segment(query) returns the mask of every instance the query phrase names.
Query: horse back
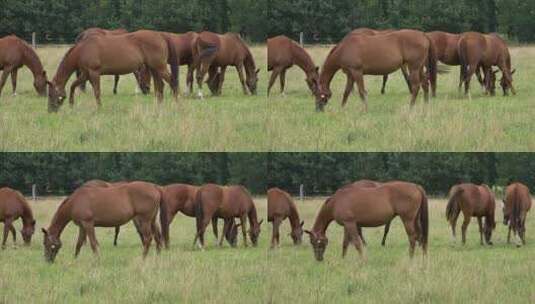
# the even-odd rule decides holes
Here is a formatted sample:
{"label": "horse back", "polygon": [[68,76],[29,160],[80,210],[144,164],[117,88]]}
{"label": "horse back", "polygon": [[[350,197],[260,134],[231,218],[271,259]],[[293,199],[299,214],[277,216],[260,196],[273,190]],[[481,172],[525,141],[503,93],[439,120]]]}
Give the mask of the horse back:
{"label": "horse back", "polygon": [[287,67],[292,65],[292,54],[293,42],[286,36],[281,35],[268,39],[267,43],[268,55],[268,66],[271,70],[275,66],[283,66]]}
{"label": "horse back", "polygon": [[188,216],[193,217],[195,216],[195,212],[194,203],[198,187],[185,184],[174,184],[163,187],[163,200],[167,207],[169,212],[175,213],[180,211]]}

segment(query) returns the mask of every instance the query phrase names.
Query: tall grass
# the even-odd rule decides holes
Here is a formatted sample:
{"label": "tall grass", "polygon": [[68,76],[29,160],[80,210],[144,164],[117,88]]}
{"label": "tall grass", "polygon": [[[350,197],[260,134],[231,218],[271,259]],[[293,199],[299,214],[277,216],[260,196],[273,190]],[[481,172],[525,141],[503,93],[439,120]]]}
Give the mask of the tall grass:
{"label": "tall grass", "polygon": [[[350,247],[347,258],[341,259],[342,228],[333,222],[328,231],[329,243],[323,263],[315,261],[307,239],[298,248],[292,245],[287,221],[282,225],[280,249],[270,250],[271,224],[263,224],[259,247],[218,248],[211,233],[207,234],[207,249],[202,252],[192,248],[195,227],[194,220],[178,214],[171,228],[171,248],[157,256],[153,247],[146,261],[142,260],[140,241],[131,224],[124,227],[119,238],[119,247],[112,247],[113,229],[99,228],[96,235],[101,245],[100,258],[94,258],[87,243],[77,261],[73,257],[77,229],[74,224],[69,225],[62,236],[63,246],[54,265],[45,264],[43,255],[41,231],[37,231],[31,246],[13,248],[10,241],[8,248],[0,253],[0,302],[91,303],[267,303],[412,303],[527,303],[535,300],[535,262],[533,258],[535,222],[530,215],[527,222],[527,246],[519,249],[505,243],[507,229],[500,223],[493,236],[494,246],[480,246],[476,220],[469,227],[467,244],[463,246],[452,241],[449,228],[444,217],[445,199],[432,199],[430,203],[430,236],[428,257],[424,259],[419,250],[413,260],[408,259],[408,240],[399,218],[394,220],[385,248],[379,246],[383,229],[364,229],[367,243],[368,262],[360,261],[355,249]],[[39,227],[48,225],[61,198],[50,198],[32,204]],[[323,198],[318,198],[296,203],[307,228],[311,226]],[[260,217],[264,218],[266,213],[266,201],[264,197],[255,199]],[[497,218],[499,223],[502,215],[499,211]]]}

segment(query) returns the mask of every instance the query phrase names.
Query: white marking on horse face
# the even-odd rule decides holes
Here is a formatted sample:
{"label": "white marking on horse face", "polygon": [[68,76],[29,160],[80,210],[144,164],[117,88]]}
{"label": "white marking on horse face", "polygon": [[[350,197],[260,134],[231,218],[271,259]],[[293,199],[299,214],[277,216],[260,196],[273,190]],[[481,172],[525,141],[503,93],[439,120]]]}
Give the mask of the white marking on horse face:
{"label": "white marking on horse face", "polygon": [[323,99],[326,97],[325,94],[321,94],[320,98],[321,97]]}

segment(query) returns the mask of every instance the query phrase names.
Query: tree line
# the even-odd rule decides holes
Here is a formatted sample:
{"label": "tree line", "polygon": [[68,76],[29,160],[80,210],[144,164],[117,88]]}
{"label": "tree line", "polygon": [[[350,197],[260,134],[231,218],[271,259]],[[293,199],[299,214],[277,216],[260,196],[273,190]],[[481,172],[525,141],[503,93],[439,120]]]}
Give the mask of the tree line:
{"label": "tree line", "polygon": [[300,185],[304,185],[306,196],[333,194],[339,187],[360,179],[372,179],[380,181],[403,180],[422,184],[431,195],[445,195],[452,185],[462,182],[485,183],[489,185],[502,187],[513,181],[521,181],[534,190],[535,184],[535,154],[507,153],[157,153],[1,153],[0,158],[0,187],[9,186],[30,194],[33,183],[37,185],[39,195],[69,194],[86,181],[93,179],[101,179],[109,181],[142,180],[164,185],[172,183],[188,183],[198,185],[211,182],[221,184],[243,184],[254,194],[263,195],[268,188],[276,186],[295,194],[299,193]]}
{"label": "tree line", "polygon": [[188,0],[15,0],[0,0],[0,36],[15,34],[29,40],[32,32],[36,32],[39,43],[72,43],[79,32],[89,27],[124,28],[133,31],[141,28],[174,32],[179,32],[208,30],[218,32],[237,31],[249,41],[262,43],[268,37],[283,34],[296,39],[302,31],[308,43],[331,43],[339,41],[347,32],[359,27],[386,28],[412,28],[425,31],[440,30],[458,33],[467,31],[500,32],[510,39],[525,42],[535,42],[535,1],[517,0]]}

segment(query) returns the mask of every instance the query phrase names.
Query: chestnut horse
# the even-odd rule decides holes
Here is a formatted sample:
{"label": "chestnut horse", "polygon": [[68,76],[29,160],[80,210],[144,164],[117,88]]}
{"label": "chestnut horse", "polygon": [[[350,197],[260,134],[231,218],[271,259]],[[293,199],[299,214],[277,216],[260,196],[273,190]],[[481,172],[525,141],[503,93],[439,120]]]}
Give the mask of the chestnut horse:
{"label": "chestnut horse", "polygon": [[2,249],[5,249],[7,239],[10,230],[12,234],[14,244],[16,241],[16,231],[12,223],[21,217],[23,226],[21,232],[22,237],[25,244],[29,245],[35,229],[35,220],[30,206],[21,193],[10,188],[5,187],[0,189],[0,222],[4,222]]}
{"label": "chestnut horse", "polygon": [[[229,231],[233,228],[230,220],[234,218],[240,218],[240,223],[244,241],[244,246],[247,247],[247,242],[246,221],[249,220],[250,227],[249,236],[253,246],[257,245],[261,225],[263,220],[259,222],[257,216],[256,208],[249,192],[242,186],[221,186],[213,184],[205,184],[198,190],[195,203],[196,213],[197,232],[195,237],[194,244],[199,241],[198,245],[201,249],[204,248],[204,233],[207,226],[212,219],[216,217],[225,219],[224,229],[219,242],[220,247],[223,241],[223,237],[229,235]],[[231,243],[235,243],[234,239]]]}
{"label": "chestnut horse", "polygon": [[[364,86],[363,75],[382,75],[389,74],[399,69],[403,66],[407,66],[409,71],[409,81],[411,85],[411,108],[415,103],[420,86],[423,87],[426,101],[428,101],[428,92],[429,86],[428,79],[436,79],[437,65],[434,49],[429,39],[423,32],[412,30],[400,30],[392,33],[372,36],[366,35],[349,35],[330,52],[324,64],[320,74],[320,84],[316,100],[316,109],[321,112],[332,95],[330,88],[330,84],[336,72],[341,69],[350,76],[352,81],[356,82],[359,89],[359,94],[364,105],[364,111],[367,111],[367,92]],[[345,94],[350,95],[352,84],[346,87]],[[427,65],[427,77],[423,70]]]}
{"label": "chestnut horse", "polygon": [[[49,112],[56,112],[62,104],[66,95],[65,90],[66,83],[74,71],[80,70],[81,75],[71,84],[69,100],[70,104],[74,105],[74,92],[77,87],[88,79],[92,84],[97,104],[100,108],[100,75],[121,75],[135,72],[144,66],[149,69],[154,79],[155,93],[159,103],[163,100],[163,79],[169,82],[176,102],[178,91],[178,68],[175,48],[170,39],[158,32],[143,30],[127,34],[106,36],[93,35],[78,43],[69,50],[61,62],[54,78],[49,84]],[[167,68],[167,64],[171,64],[171,74],[170,78]]]}
{"label": "chestnut horse", "polygon": [[[504,225],[508,225],[508,232],[507,243],[510,244],[511,230],[513,230],[513,237],[518,235],[523,245],[526,245],[525,236],[525,222],[532,203],[529,188],[521,183],[512,183],[506,189],[505,198],[503,201],[503,211],[504,219],[503,221]],[[520,247],[520,243],[517,243],[517,247]]]}
{"label": "chestnut horse", "polygon": [[[128,31],[122,28],[113,30],[108,30],[96,27],[94,28],[90,28],[85,30],[78,35],[75,40],[75,43],[78,43],[94,35],[120,35],[128,33]],[[147,95],[150,91],[150,79],[142,78],[141,72],[144,71],[150,76],[149,71],[141,67],[141,69],[133,73],[136,79],[139,88],[143,94]],[[114,75],[114,81],[113,94],[117,94],[117,89],[120,77],[119,75]],[[80,85],[80,89],[85,92],[86,86],[86,82],[84,82]],[[80,71],[77,69],[76,74],[77,78],[80,77]]]}
{"label": "chestnut horse", "polygon": [[[193,47],[194,66],[197,71],[196,77],[199,90],[198,94],[201,99],[203,97],[201,89],[206,74],[211,69],[220,69],[216,95],[220,95],[227,66],[235,66],[245,95],[249,93],[256,96],[259,69],[256,69],[255,61],[248,47],[238,34],[232,33],[228,33],[221,35],[206,31],[200,33],[194,42]],[[242,71],[245,70],[245,78]]]}
{"label": "chestnut horse", "polygon": [[[377,30],[368,28],[359,28],[350,32],[347,36],[356,34],[373,36],[378,35],[384,34],[388,34],[397,31],[392,29],[381,30]],[[410,91],[411,89],[408,73],[406,67],[402,65],[401,70],[408,87]],[[389,75],[385,74],[383,77],[383,81],[381,90],[381,94],[385,94],[386,90],[386,86],[388,79]],[[350,92],[352,92],[353,88],[354,82],[350,76],[351,75],[347,75],[347,82],[346,86],[351,87]],[[347,101],[347,99],[350,93],[345,95],[342,103],[344,106]]]}
{"label": "chestnut horse", "polygon": [[[468,183],[452,186],[449,193],[449,200],[446,209],[446,217],[452,228],[452,234],[455,239],[456,235],[456,222],[461,211],[463,212],[464,220],[462,226],[462,243],[465,244],[466,240],[466,231],[472,217],[477,217],[479,226],[480,240],[480,244],[483,245],[485,241],[488,245],[492,245],[491,236],[492,238],[492,232],[495,228],[495,196],[487,185],[477,185]],[[485,220],[484,228],[482,221],[483,216]]]}
{"label": "chestnut horse", "polygon": [[299,44],[285,36],[282,35],[271,38],[267,40],[268,58],[268,71],[272,71],[271,77],[269,82],[267,94],[269,96],[271,88],[278,76],[280,78],[281,94],[284,94],[286,71],[294,65],[296,65],[302,69],[306,76],[305,80],[309,88],[314,95],[316,93],[319,81],[319,67],[316,66],[310,56]]}
{"label": "chestnut horse", "polygon": [[95,233],[95,227],[114,227],[122,225],[134,219],[138,225],[143,238],[143,257],[147,256],[153,237],[155,237],[158,253],[161,245],[161,241],[156,221],[158,211],[166,213],[165,204],[161,204],[162,198],[161,188],[154,184],[143,182],[132,182],[121,186],[111,187],[81,187],[61,203],[56,212],[48,229],[42,229],[44,236],[44,247],[45,257],[48,262],[53,262],[62,245],[60,238],[61,234],[68,223],[72,221],[80,228],[74,256],[77,257],[83,244],[88,236],[94,254],[98,255],[98,243]]}
{"label": "chestnut horse", "polygon": [[272,248],[279,246],[279,228],[282,222],[288,217],[291,227],[291,231],[290,235],[295,245],[302,243],[303,228],[304,222],[300,220],[297,208],[290,195],[286,192],[278,188],[272,188],[267,191],[268,222],[272,222],[273,227],[271,247]]}
{"label": "chestnut horse", "polygon": [[46,73],[38,56],[31,46],[23,40],[14,35],[10,35],[2,38],[0,38],[0,70],[4,70],[0,79],[0,95],[9,75],[11,75],[13,95],[16,95],[17,79],[18,70],[23,66],[25,66],[29,68],[33,75],[34,80],[33,85],[39,96],[46,96]]}
{"label": "chestnut horse", "polygon": [[357,229],[357,226],[367,227],[384,225],[392,220],[396,216],[400,216],[408,236],[410,244],[409,256],[413,256],[417,240],[419,242],[425,255],[427,251],[429,218],[428,211],[428,201],[424,190],[420,185],[404,182],[389,182],[375,188],[357,187],[344,187],[338,190],[334,195],[327,199],[321,207],[311,231],[305,231],[310,237],[310,241],[317,261],[322,261],[328,242],[326,231],[331,222],[335,221],[340,225],[344,226],[343,256],[345,257],[349,243],[353,244],[361,256],[365,256]]}
{"label": "chestnut horse", "polygon": [[460,39],[458,45],[459,58],[461,63],[462,73],[464,75],[465,95],[469,95],[470,91],[470,82],[472,77],[479,67],[483,68],[485,79],[485,84],[486,92],[494,96],[495,92],[491,90],[491,75],[493,66],[498,66],[502,73],[503,77],[501,83],[505,95],[507,95],[509,90],[515,95],[516,93],[513,83],[513,77],[514,71],[511,66],[511,57],[506,43],[502,38],[495,34],[486,35],[475,32],[469,32],[463,34]]}

